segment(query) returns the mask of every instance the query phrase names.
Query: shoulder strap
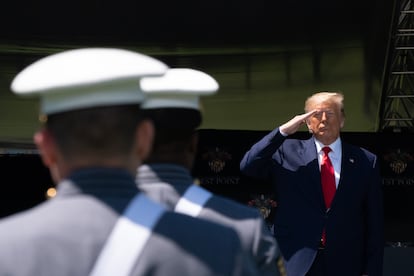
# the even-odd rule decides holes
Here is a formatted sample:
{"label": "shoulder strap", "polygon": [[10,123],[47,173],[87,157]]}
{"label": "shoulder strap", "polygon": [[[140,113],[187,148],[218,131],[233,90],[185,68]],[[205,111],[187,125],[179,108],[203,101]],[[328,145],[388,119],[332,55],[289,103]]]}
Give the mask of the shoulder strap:
{"label": "shoulder strap", "polygon": [[164,208],[148,199],[145,195],[139,194],[133,198],[122,215],[116,223],[101,252],[89,276],[124,276],[129,275],[141,253],[146,243],[150,237],[153,229],[161,216],[164,212]]}
{"label": "shoulder strap", "polygon": [[177,212],[186,214],[194,217],[198,216],[206,202],[211,198],[212,194],[208,191],[196,185],[191,185],[185,192],[176,205],[174,211]]}

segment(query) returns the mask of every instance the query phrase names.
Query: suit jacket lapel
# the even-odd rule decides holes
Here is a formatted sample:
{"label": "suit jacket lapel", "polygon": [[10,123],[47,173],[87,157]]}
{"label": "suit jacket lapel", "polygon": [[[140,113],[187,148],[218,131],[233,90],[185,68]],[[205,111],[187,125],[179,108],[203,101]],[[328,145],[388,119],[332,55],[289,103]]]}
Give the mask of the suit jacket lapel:
{"label": "suit jacket lapel", "polygon": [[338,204],[342,204],[341,201],[346,202],[349,198],[349,193],[354,190],[355,182],[349,178],[353,176],[360,174],[358,164],[359,160],[360,161],[358,156],[349,144],[342,142],[342,151],[341,166],[341,170],[340,177],[337,190],[334,198],[332,202],[332,209]]}
{"label": "suit jacket lapel", "polygon": [[332,204],[333,206],[335,203],[335,201],[339,201],[334,199],[341,197],[341,193],[342,195],[345,187],[344,185],[349,185],[348,177],[351,175],[355,175],[357,173],[353,170],[357,167],[355,165],[357,161],[355,156],[354,156],[346,143],[342,142],[342,151],[341,168],[341,172],[337,190],[334,198]]}

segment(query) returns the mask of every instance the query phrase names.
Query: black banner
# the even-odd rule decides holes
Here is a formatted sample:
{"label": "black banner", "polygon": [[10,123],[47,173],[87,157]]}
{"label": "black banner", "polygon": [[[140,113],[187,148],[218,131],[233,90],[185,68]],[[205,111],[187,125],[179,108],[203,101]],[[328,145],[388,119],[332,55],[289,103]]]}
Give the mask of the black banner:
{"label": "black banner", "polygon": [[[245,152],[268,131],[216,130],[200,130],[198,151],[193,170],[193,176],[198,179],[200,185],[215,193],[231,198],[241,203],[260,208],[264,213],[271,225],[271,212],[277,208],[271,185],[265,182],[243,176],[239,169],[239,163]],[[342,134],[342,139],[350,143],[364,147],[377,154],[380,160],[380,165],[384,195],[384,211],[386,240],[389,245],[399,247],[412,246],[414,241],[414,133],[360,133],[346,132]],[[0,152],[0,172],[3,178],[0,195],[0,217],[8,215],[31,207],[45,200],[47,188],[54,187],[48,171],[43,165],[37,152],[32,149],[3,148]],[[309,133],[302,132],[296,134],[296,138],[307,138]]]}

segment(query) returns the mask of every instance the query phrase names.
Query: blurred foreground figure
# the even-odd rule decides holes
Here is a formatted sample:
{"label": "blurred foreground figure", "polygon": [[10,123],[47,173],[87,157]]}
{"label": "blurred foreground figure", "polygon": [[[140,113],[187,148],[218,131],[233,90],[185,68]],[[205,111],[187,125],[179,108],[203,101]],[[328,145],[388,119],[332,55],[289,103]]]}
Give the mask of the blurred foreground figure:
{"label": "blurred foreground figure", "polygon": [[150,152],[154,131],[152,123],[142,117],[140,105],[144,95],[138,90],[139,78],[163,75],[168,67],[157,60],[141,54],[125,50],[106,48],[87,48],[66,51],[46,57],[29,66],[16,76],[11,87],[15,93],[24,96],[37,95],[40,99],[43,116],[47,116],[43,126],[34,136],[34,141],[57,186],[57,196],[33,208],[8,217],[0,221],[0,275],[15,276],[95,276],[149,275],[252,275],[249,262],[242,253],[238,237],[232,229],[169,212],[137,191],[134,179],[137,168]]}
{"label": "blurred foreground figure", "polygon": [[196,130],[202,122],[202,112],[200,108],[200,96],[215,94],[219,87],[216,81],[206,73],[188,68],[172,68],[163,76],[159,77],[145,78],[141,79],[141,88],[147,96],[143,104],[147,116],[153,120],[155,127],[155,137],[152,152],[145,162],[138,170],[137,183],[139,188],[152,199],[177,212],[219,223],[234,228],[239,235],[244,249],[254,262],[261,275],[279,275],[277,260],[279,253],[278,247],[275,239],[271,234],[262,216],[258,210],[248,207],[230,199],[215,195],[201,187],[194,184],[191,172],[197,149],[197,137]]}

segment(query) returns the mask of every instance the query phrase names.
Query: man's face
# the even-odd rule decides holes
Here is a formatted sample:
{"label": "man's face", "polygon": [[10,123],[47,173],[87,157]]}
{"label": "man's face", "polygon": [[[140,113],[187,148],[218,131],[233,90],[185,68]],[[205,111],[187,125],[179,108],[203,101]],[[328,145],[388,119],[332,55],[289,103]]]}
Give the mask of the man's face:
{"label": "man's face", "polygon": [[326,145],[330,144],[336,140],[340,136],[340,131],[344,124],[344,118],[342,113],[339,107],[335,104],[331,102],[325,102],[317,104],[310,108],[318,110],[314,115],[307,120],[307,124],[309,129],[317,139]]}

